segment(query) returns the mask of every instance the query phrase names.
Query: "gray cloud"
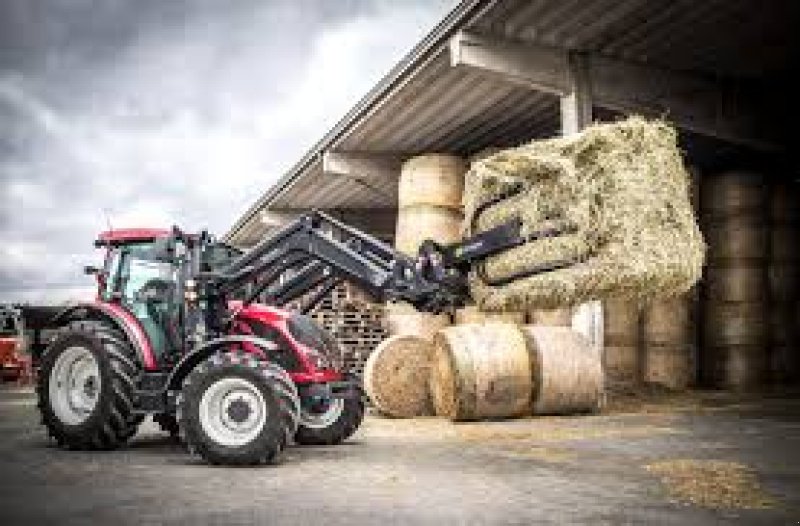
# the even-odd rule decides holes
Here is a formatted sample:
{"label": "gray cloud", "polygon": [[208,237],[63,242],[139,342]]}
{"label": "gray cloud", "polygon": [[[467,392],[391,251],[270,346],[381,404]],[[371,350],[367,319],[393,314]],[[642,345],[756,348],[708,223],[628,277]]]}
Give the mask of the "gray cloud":
{"label": "gray cloud", "polygon": [[190,230],[204,228],[221,233],[411,47],[452,6],[452,0],[392,2],[388,0],[305,1],[127,0],[5,0],[0,6],[0,183],[0,301],[60,301],[90,294],[91,281],[80,274],[81,265],[98,261],[90,243],[109,218],[115,226],[167,226],[177,223]]}

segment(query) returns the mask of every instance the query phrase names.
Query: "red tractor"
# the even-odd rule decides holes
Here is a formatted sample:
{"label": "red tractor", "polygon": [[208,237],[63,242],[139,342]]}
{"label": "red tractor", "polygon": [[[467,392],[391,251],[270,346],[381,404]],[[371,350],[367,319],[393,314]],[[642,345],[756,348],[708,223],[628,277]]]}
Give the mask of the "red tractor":
{"label": "red tractor", "polygon": [[[178,230],[116,230],[101,234],[95,245],[106,250],[104,267],[85,269],[99,281],[96,302],[73,305],[46,322],[61,329],[38,361],[38,403],[44,425],[58,444],[71,449],[113,449],[126,443],[148,415],[207,461],[216,464],[257,464],[271,461],[288,444],[337,444],[354,434],[365,412],[359,381],[339,368],[339,351],[333,338],[303,313],[308,312],[342,280],[352,280],[380,300],[404,300],[423,310],[437,311],[464,303],[468,296],[466,277],[474,262],[531,239],[521,235],[518,221],[504,225],[447,248],[426,241],[416,258],[407,258],[387,245],[320,212],[310,212],[244,253],[218,242],[205,233],[186,234]],[[280,309],[290,303],[297,305],[297,312]]]}

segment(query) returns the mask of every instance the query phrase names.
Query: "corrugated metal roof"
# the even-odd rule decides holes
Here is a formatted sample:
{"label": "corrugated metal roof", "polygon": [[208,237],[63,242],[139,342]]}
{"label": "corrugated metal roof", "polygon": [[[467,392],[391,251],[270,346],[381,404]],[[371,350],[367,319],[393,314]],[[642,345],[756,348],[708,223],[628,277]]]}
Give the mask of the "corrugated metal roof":
{"label": "corrugated metal roof", "polygon": [[412,154],[439,150],[467,155],[489,146],[506,146],[559,132],[558,98],[490,77],[470,69],[450,67],[447,45],[451,35],[463,28],[572,49],[583,50],[678,70],[690,71],[725,77],[758,78],[784,73],[794,62],[799,46],[791,23],[797,19],[799,3],[786,0],[769,2],[768,8],[756,0],[565,0],[470,0],[463,2],[382,81],[236,223],[227,237],[233,243],[247,243],[264,230],[259,217],[259,210],[293,208],[392,208],[396,206],[396,181],[370,181],[369,187],[351,178],[322,173],[321,153],[327,150]]}

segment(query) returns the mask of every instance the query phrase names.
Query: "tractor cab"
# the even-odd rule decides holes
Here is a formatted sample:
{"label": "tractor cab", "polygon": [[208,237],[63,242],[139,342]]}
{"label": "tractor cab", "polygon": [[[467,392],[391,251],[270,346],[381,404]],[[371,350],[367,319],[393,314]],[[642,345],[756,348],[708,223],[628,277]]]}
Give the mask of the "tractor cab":
{"label": "tractor cab", "polygon": [[181,241],[168,230],[148,229],[125,229],[103,232],[94,244],[107,249],[103,269],[87,267],[85,272],[96,276],[98,283],[98,299],[103,302],[118,303],[137,319],[146,333],[153,349],[160,359],[182,351],[180,277],[183,264],[186,259],[186,251]]}

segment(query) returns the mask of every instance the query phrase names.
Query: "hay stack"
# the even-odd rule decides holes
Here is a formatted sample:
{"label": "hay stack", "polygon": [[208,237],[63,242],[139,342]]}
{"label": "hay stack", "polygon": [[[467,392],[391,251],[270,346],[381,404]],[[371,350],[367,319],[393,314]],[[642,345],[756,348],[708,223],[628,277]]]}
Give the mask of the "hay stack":
{"label": "hay stack", "polygon": [[708,241],[708,266],[704,284],[702,373],[706,383],[716,387],[739,389],[754,388],[764,383],[768,373],[769,314],[767,270],[766,266],[769,249],[769,232],[766,210],[767,188],[764,178],[758,174],[740,171],[717,174],[706,178],[702,189],[703,229]]}
{"label": "hay stack", "polygon": [[466,306],[455,311],[455,324],[465,324],[482,323],[499,322],[521,324],[525,323],[525,313],[512,311],[502,312],[486,312],[482,311],[475,306]]}
{"label": "hay stack", "polygon": [[[411,158],[404,163],[400,173],[398,200],[398,215],[395,236],[395,246],[398,251],[413,257],[417,255],[420,244],[429,239],[445,244],[454,243],[461,239],[462,218],[461,203],[463,188],[463,177],[467,167],[461,158],[445,154],[430,154]],[[391,306],[387,307],[387,323],[390,334],[414,334],[430,339],[436,331],[450,323],[449,316],[419,313],[409,306]]]}
{"label": "hay stack", "polygon": [[500,278],[535,265],[565,259],[582,259],[584,263],[534,276],[499,287],[490,287],[473,274],[471,281],[473,295],[484,310],[555,308],[613,295],[641,301],[663,296],[675,296],[688,290],[700,276],[704,254],[704,244],[693,214],[689,196],[690,180],[677,147],[675,130],[663,122],[632,118],[621,122],[592,126],[575,136],[534,142],[517,148],[502,151],[474,164],[465,182],[465,202],[467,225],[481,204],[503,193],[514,184],[523,184],[524,192],[493,207],[479,218],[476,230],[483,231],[515,217],[522,218],[524,233],[530,233],[546,226],[573,225],[578,229],[575,233],[524,245],[488,259],[486,268],[489,278]]}
{"label": "hay stack", "polygon": [[797,244],[800,238],[800,190],[797,183],[780,182],[772,187],[770,205],[771,226],[770,253],[768,268],[769,291],[771,303],[771,334],[770,365],[772,380],[778,383],[791,383],[800,380],[800,358],[797,346],[800,339],[800,249]]}
{"label": "hay stack", "polygon": [[528,326],[523,329],[528,343],[528,350],[532,357],[535,390],[533,408],[533,414],[567,414],[579,412],[595,411],[600,408],[604,398],[604,385],[602,363],[599,350],[577,332],[567,327],[545,326]]}
{"label": "hay stack", "polygon": [[385,316],[385,322],[387,331],[391,335],[407,335],[416,336],[430,341],[439,330],[451,324],[450,316],[446,313],[436,314],[417,311],[412,305],[405,303],[391,303],[386,305]]}
{"label": "hay stack", "polygon": [[603,360],[605,372],[610,384],[628,386],[638,383],[640,379],[640,306],[624,299],[610,298],[604,302],[604,314],[603,318],[604,326],[604,351]]}
{"label": "hay stack", "polygon": [[553,309],[534,309],[528,312],[528,319],[531,324],[542,326],[564,326],[568,327],[572,325],[572,309],[568,307]]}
{"label": "hay stack", "polygon": [[658,301],[647,306],[642,312],[642,332],[643,342],[642,365],[642,377],[645,382],[659,385],[675,390],[687,389],[695,381],[695,337],[693,317],[695,293],[691,293],[681,297]]}
{"label": "hay stack", "polygon": [[403,164],[400,175],[398,195],[398,219],[395,240],[395,245],[398,250],[408,255],[415,256],[419,247],[424,240],[429,239],[443,243],[451,243],[460,240],[463,215],[461,210],[464,176],[466,165],[462,158],[446,154],[429,154],[411,158]]}
{"label": "hay stack", "polygon": [[430,386],[436,414],[457,421],[522,416],[531,412],[532,382],[531,363],[524,335],[518,326],[506,323],[483,323],[453,326],[442,330],[434,337],[434,357],[431,369]]}
{"label": "hay stack", "polygon": [[367,394],[376,408],[385,415],[399,418],[432,415],[433,411],[428,384],[433,345],[427,340],[413,336],[402,335],[389,337],[376,347],[367,360],[364,372],[363,383]]}

